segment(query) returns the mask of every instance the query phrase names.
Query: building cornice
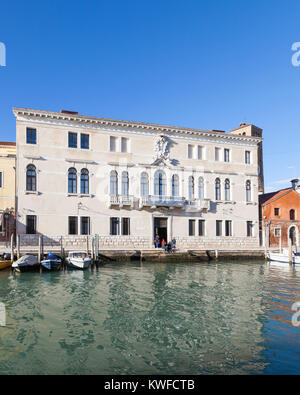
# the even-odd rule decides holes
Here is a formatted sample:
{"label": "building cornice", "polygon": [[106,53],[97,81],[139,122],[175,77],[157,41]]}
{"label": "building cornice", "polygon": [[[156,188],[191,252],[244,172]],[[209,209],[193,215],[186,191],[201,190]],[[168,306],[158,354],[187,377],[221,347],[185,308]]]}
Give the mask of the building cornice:
{"label": "building cornice", "polygon": [[199,137],[212,137],[219,138],[223,140],[257,143],[261,142],[263,138],[257,137],[237,135],[211,130],[206,131],[197,129],[170,126],[140,122],[115,120],[102,118],[92,117],[48,111],[20,108],[14,108],[13,112],[17,119],[22,120],[22,118],[30,119],[32,121],[56,121],[65,122],[78,125],[84,127],[88,126],[91,127],[115,127],[136,130],[153,132],[158,134],[169,133],[180,135]]}

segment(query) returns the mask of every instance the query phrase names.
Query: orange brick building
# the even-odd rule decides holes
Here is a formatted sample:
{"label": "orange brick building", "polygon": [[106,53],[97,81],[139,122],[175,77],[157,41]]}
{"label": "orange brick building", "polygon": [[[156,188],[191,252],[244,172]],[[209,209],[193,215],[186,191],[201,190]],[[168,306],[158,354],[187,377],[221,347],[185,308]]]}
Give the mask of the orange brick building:
{"label": "orange brick building", "polygon": [[292,181],[292,187],[271,193],[264,194],[260,196],[260,205],[261,227],[264,245],[271,248],[283,248],[291,245],[300,248],[299,240],[300,226],[300,189],[298,186],[298,180],[296,179]]}

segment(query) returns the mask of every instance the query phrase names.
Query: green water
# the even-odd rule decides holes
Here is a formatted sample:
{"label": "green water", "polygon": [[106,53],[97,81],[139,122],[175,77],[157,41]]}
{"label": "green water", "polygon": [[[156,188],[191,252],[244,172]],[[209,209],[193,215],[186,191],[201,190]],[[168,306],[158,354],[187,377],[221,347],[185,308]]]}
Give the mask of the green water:
{"label": "green water", "polygon": [[24,273],[14,274],[9,271],[0,272],[0,301],[6,305],[6,327],[0,327],[0,374],[225,374],[300,373],[300,328],[291,324],[292,312],[291,305],[300,299],[300,267],[259,262],[229,263],[172,263],[168,264],[152,263],[109,264],[89,271],[65,271],[54,273]]}

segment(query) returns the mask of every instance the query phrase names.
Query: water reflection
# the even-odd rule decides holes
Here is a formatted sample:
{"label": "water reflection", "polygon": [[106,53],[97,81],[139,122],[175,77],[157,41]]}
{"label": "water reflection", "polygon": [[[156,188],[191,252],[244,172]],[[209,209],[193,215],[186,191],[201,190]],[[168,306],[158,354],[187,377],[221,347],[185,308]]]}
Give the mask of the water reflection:
{"label": "water reflection", "polygon": [[49,273],[22,273],[0,272],[0,301],[5,303],[7,310],[7,326],[0,329],[0,374],[22,373],[27,374],[158,374],[194,374],[295,373],[299,370],[300,362],[297,350],[300,345],[299,329],[291,325],[291,305],[296,301],[300,301],[300,268],[282,264],[250,263],[186,264],[137,263],[126,264],[109,264],[98,269],[82,271],[71,270]]}

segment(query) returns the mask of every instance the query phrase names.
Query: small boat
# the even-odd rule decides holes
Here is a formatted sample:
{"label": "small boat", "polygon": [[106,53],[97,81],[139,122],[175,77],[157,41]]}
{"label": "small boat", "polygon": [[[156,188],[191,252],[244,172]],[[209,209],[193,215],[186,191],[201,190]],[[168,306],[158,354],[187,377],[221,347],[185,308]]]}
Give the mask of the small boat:
{"label": "small boat", "polygon": [[91,263],[92,265],[92,261],[87,252],[83,251],[70,251],[67,258],[66,259],[66,263],[68,267],[78,269],[84,269],[88,268]]}
{"label": "small boat", "polygon": [[52,253],[53,252],[50,252],[45,259],[41,261],[42,269],[49,271],[59,270],[61,268],[62,262],[61,258],[60,258]]}
{"label": "small boat", "polygon": [[[288,251],[283,251],[283,253],[269,252],[267,256],[270,261],[275,261],[279,262],[288,263],[290,262],[290,258],[288,253],[286,252]],[[295,264],[300,264],[300,255],[293,252],[292,253],[292,263]]]}
{"label": "small boat", "polygon": [[2,258],[1,260],[0,258],[0,270],[1,270],[11,267],[12,263],[11,260],[11,256],[12,255],[5,253]]}
{"label": "small boat", "polygon": [[31,271],[39,269],[40,266],[37,257],[33,255],[25,255],[23,256],[12,264],[12,268],[17,271],[20,272]]}

